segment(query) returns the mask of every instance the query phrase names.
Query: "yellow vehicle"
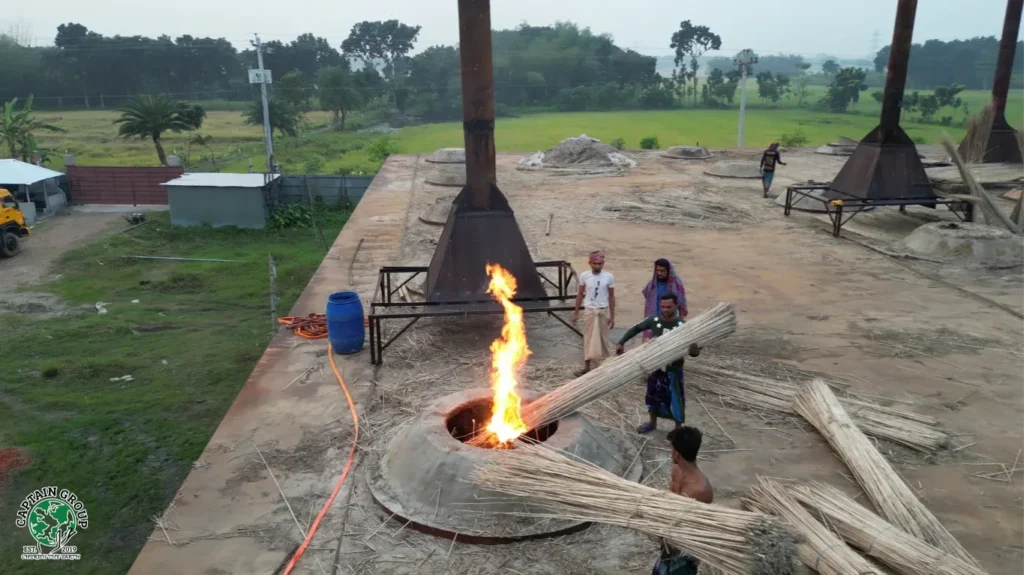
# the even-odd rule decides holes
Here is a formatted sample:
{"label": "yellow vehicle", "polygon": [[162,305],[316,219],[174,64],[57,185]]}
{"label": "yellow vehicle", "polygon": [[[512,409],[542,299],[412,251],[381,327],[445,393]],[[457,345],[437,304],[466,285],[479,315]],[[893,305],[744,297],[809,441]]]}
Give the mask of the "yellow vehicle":
{"label": "yellow vehicle", "polygon": [[10,258],[16,255],[20,248],[20,238],[30,235],[30,231],[25,224],[25,219],[18,203],[10,192],[4,188],[0,188],[0,257]]}

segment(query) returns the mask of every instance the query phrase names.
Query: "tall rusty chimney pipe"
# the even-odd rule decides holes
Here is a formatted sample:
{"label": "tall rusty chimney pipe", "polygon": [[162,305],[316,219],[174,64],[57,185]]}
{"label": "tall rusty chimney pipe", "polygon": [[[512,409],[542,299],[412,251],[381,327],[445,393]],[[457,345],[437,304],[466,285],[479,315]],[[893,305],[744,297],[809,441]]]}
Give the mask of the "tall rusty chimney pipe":
{"label": "tall rusty chimney pipe", "polygon": [[1016,40],[1020,27],[1024,0],[1008,0],[992,90],[992,102],[996,118],[1005,121],[1005,109],[1010,85],[1016,46]]}
{"label": "tall rusty chimney pipe", "polygon": [[[1024,163],[1015,130],[1007,121],[1005,115],[1006,104],[1010,85],[1016,48],[1016,39],[1019,32],[1024,4],[1024,0],[1008,0],[994,77],[992,92],[993,122],[981,161],[985,163]],[[962,156],[966,151],[966,137],[959,150]]]}
{"label": "tall rusty chimney pipe", "polygon": [[890,50],[880,123],[882,129],[888,132],[899,126],[903,97],[907,76],[908,64],[917,5],[917,0],[900,0],[898,4],[892,40]]}
{"label": "tall rusty chimney pipe", "polygon": [[899,125],[918,0],[898,0],[879,125],[861,139],[851,156],[840,170],[823,194],[826,199],[866,202],[883,201],[919,202],[927,207],[934,207],[935,195],[914,143]]}
{"label": "tall rusty chimney pipe", "polygon": [[467,185],[472,189],[472,204],[474,208],[485,209],[490,206],[490,187],[496,183],[496,155],[494,139],[494,87],[492,59],[490,0],[458,0],[462,92]]}
{"label": "tall rusty chimney pipe", "polygon": [[497,305],[487,292],[489,283],[486,269],[489,264],[498,264],[518,280],[517,298],[533,300],[533,306],[547,306],[546,291],[508,200],[498,188],[496,178],[496,153],[494,139],[494,87],[489,0],[458,0],[461,74],[467,183],[455,198],[428,269],[425,296],[429,303],[464,310]]}

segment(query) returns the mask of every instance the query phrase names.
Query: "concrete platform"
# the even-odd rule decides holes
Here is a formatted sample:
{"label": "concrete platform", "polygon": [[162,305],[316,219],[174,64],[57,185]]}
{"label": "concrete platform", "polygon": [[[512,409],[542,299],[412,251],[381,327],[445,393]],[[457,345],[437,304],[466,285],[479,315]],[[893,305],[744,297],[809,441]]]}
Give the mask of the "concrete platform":
{"label": "concrete platform", "polygon": [[[760,181],[707,177],[704,163],[669,160],[654,151],[635,153],[640,165],[624,174],[601,176],[517,170],[522,154],[498,154],[498,178],[535,260],[566,259],[583,271],[589,251],[604,248],[617,291],[616,330],[643,318],[643,290],[657,257],[669,258],[684,279],[691,315],[722,300],[735,303],[739,320],[736,335],[686,363],[713,357],[784,378],[823,374],[866,396],[892,398],[893,405],[934,417],[960,438],[962,449],[948,457],[923,461],[885,444],[882,450],[942,522],[992,574],[1018,571],[1022,560],[1021,473],[1008,482],[978,477],[980,463],[1011,468],[1021,444],[1023,354],[1020,335],[1024,280],[1019,269],[1001,272],[885,256],[854,242],[866,242],[890,252],[901,252],[904,238],[926,221],[957,221],[951,212],[911,206],[904,214],[892,207],[858,215],[833,239],[826,215],[796,212],[788,219],[763,195]],[[324,356],[325,342],[305,342],[284,331],[274,339],[164,516],[168,536],[156,528],[132,568],[135,574],[272,575],[294,548],[338,479],[352,439],[347,406]],[[338,359],[360,410],[359,461],[295,574],[348,573],[389,575],[516,572],[533,575],[647,573],[658,546],[640,533],[598,525],[563,538],[484,547],[420,533],[374,503],[367,481],[372,463],[384,457],[396,433],[440,397],[482,386],[490,368],[490,344],[500,332],[500,317],[419,321],[388,349],[379,373],[368,369],[365,353]],[[417,218],[450,190],[423,183],[438,166],[411,155],[390,156],[291,314],[321,312],[328,292],[349,286],[348,268],[361,238],[351,278],[364,298],[370,298],[380,265],[427,265],[441,230]],[[714,485],[716,502],[735,506],[758,475],[771,474],[854,489],[843,476],[848,473],[821,436],[786,421],[771,421],[690,391],[685,418],[705,433],[699,463]],[[588,420],[605,434],[623,436],[641,450],[645,485],[667,489],[670,468],[665,426],[641,438],[632,431],[643,419],[644,383],[638,381],[582,410]],[[583,359],[578,337],[553,319],[536,313],[526,319],[530,350],[523,376],[532,389],[545,391],[570,380]],[[804,149],[788,151],[773,187],[833,179],[845,160]],[[679,201],[657,203],[660,220],[626,220],[603,209],[610,202],[662,196],[676,190]],[[758,160],[760,150],[712,150],[718,159]],[[299,528],[252,444],[258,445],[298,520]],[[736,219],[738,209],[758,217]],[[1008,212],[1013,203],[996,198]]]}

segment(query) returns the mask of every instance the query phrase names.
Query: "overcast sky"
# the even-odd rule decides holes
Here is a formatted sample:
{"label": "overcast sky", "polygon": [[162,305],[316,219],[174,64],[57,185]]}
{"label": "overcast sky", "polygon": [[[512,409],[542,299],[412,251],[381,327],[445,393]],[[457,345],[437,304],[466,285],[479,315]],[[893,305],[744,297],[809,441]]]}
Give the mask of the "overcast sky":
{"label": "overcast sky", "polygon": [[[723,52],[730,54],[747,47],[763,54],[782,52],[811,56],[824,53],[842,57],[861,57],[890,42],[897,0],[703,0],[492,0],[492,22],[494,29],[510,28],[519,24],[544,25],[568,19],[599,33],[610,33],[618,44],[651,55],[669,55],[669,37],[683,19],[706,25],[723,38]],[[5,6],[0,11],[0,31],[18,29],[18,36],[38,45],[51,44],[58,24],[75,21],[105,35],[183,35],[223,37],[241,48],[255,31],[266,40],[288,40],[309,31],[338,46],[356,21],[396,19],[422,27],[416,51],[435,44],[451,44],[457,41],[457,4],[455,0],[183,0],[145,3],[134,0],[50,0],[43,5],[15,0],[2,0]],[[920,0],[917,13],[914,40],[967,38],[977,36],[1000,36],[1006,0]]]}

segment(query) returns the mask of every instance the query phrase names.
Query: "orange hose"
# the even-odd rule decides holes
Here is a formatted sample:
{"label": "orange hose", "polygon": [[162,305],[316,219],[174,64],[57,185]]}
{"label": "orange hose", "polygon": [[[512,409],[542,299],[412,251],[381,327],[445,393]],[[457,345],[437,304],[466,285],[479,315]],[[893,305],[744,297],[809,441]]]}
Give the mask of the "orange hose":
{"label": "orange hose", "polygon": [[[284,317],[278,318],[278,323],[282,324],[293,331],[297,336],[311,340],[320,339],[328,337],[328,333],[326,325],[326,315],[313,313],[305,317]],[[364,318],[364,327],[369,327],[369,322],[368,318]]]}
{"label": "orange hose", "polygon": [[333,356],[334,352],[328,342],[328,354],[329,362],[348,403],[353,419],[353,436],[351,449],[345,466],[331,494],[317,515],[306,535],[305,539],[292,556],[282,574],[289,575],[297,565],[299,560],[307,549],[315,534],[322,520],[335,500],[351,470],[357,448],[359,432],[359,418],[352,398],[342,376],[337,367]]}

